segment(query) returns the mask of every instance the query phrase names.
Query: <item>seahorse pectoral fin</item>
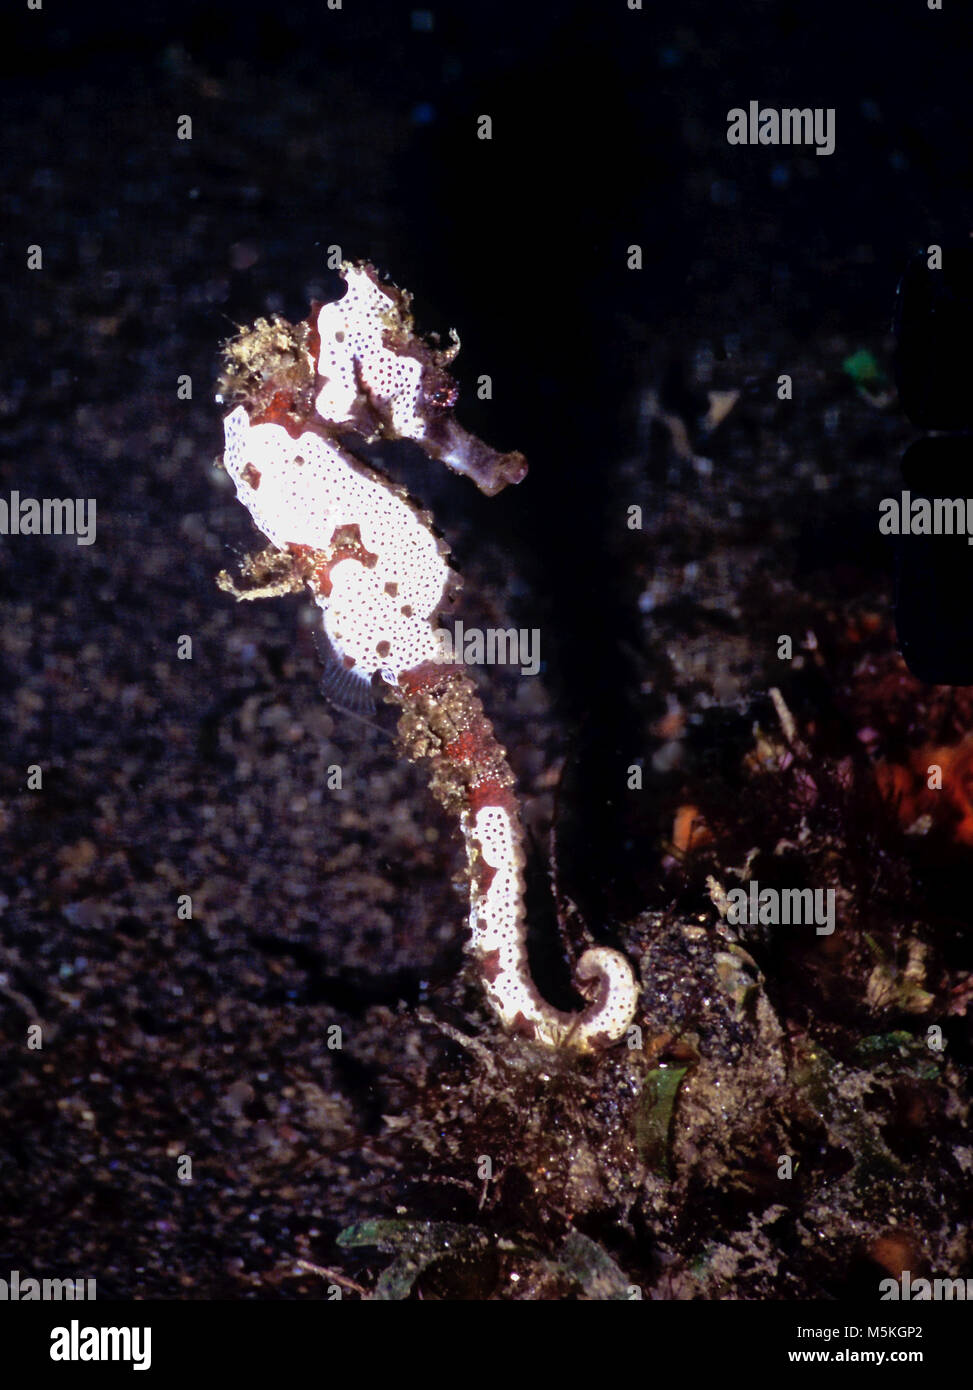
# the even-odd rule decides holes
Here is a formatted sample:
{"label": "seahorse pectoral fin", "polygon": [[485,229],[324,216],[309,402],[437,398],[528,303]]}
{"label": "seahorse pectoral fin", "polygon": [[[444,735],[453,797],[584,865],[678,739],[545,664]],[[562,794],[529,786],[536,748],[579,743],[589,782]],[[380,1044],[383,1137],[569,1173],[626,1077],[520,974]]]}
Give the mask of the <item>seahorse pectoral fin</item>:
{"label": "seahorse pectoral fin", "polygon": [[377,707],[372,692],[370,679],[355,669],[349,669],[335,651],[334,646],[321,626],[315,626],[313,633],[314,643],[322,664],[321,691],[325,698],[339,710],[358,716],[369,716],[374,714]]}

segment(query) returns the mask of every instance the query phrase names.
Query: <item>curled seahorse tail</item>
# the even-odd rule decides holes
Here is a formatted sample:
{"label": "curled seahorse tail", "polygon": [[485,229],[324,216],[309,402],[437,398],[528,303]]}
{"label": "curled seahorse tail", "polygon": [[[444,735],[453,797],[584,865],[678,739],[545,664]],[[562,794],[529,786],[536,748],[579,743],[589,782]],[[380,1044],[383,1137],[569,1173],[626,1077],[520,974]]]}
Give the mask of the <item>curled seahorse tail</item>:
{"label": "curled seahorse tail", "polygon": [[578,1012],[560,1011],[543,999],[531,976],[527,951],[523,877],[524,835],[514,789],[514,778],[504,750],[497,741],[469,675],[460,667],[427,666],[404,674],[400,689],[391,694],[404,705],[398,731],[403,749],[412,759],[429,759],[431,791],[445,808],[458,815],[467,855],[470,885],[470,947],[478,966],[488,1000],[505,1028],[550,1046],[569,1046],[591,1052],[619,1040],[634,1016],[639,991],[631,966],[621,953],[601,946],[586,951],[577,964],[574,981],[588,1004]]}
{"label": "curled seahorse tail", "polygon": [[583,1046],[594,1048],[614,1042],[621,1038],[631,1023],[638,1003],[639,986],[628,959],[618,951],[607,947],[595,947],[584,952],[575,968],[575,982],[580,992],[591,1000],[581,1014],[578,1028],[584,1039]]}

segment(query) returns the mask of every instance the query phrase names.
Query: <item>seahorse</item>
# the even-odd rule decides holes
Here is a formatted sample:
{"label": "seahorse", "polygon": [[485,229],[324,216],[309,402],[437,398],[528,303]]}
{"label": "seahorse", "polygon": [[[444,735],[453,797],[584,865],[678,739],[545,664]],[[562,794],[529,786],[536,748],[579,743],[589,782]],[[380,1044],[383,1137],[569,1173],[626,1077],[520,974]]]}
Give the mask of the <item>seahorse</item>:
{"label": "seahorse", "polygon": [[429,764],[431,792],[459,822],[468,863],[470,944],[489,1003],[507,1030],[551,1047],[594,1052],[621,1039],[635,1013],[639,991],[631,965],[622,953],[604,946],[585,950],[574,970],[575,984],[586,1001],[581,1011],[559,1011],[542,997],[532,978],[527,955],[524,895],[524,834],[510,766],[465,668],[445,660],[437,618],[459,582],[430,517],[398,486],[350,452],[353,439],[412,439],[429,456],[470,477],[487,496],[523,478],[528,468],[521,453],[499,454],[461,427],[452,415],[459,391],[446,369],[460,347],[454,330],[445,349],[416,337],[408,294],[382,278],[368,262],[344,262],[340,270],[347,289],[339,301],[312,305],[309,319],[298,325],[262,319],[228,343],[218,402],[226,404],[224,466],[270,549],[243,566],[249,579],[270,581],[242,593],[224,574],[219,583],[240,598],[263,597],[306,586],[322,613],[322,631],[350,690],[377,690],[401,707],[397,737],[405,756]]}

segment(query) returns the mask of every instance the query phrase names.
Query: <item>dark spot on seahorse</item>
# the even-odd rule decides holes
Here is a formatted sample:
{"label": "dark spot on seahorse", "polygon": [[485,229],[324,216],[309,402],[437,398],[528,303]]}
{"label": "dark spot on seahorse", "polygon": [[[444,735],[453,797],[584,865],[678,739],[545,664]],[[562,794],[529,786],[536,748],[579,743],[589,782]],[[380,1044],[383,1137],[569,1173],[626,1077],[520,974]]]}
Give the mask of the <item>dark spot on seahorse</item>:
{"label": "dark spot on seahorse", "polygon": [[474,883],[478,894],[481,898],[485,898],[488,894],[493,881],[497,873],[497,868],[488,864],[481,856],[473,872]]}
{"label": "dark spot on seahorse", "polygon": [[[427,661],[400,673],[400,684],[411,694],[422,694],[430,696],[446,685],[451,677],[459,671],[460,667],[446,667],[434,661]],[[411,616],[411,611],[405,615]]]}
{"label": "dark spot on seahorse", "polygon": [[320,356],[321,344],[319,331],[317,327],[317,321],[321,306],[312,300],[311,311],[307,326],[306,343],[306,349],[309,360],[309,365],[312,371]]}
{"label": "dark spot on seahorse", "polygon": [[502,971],[500,964],[500,951],[498,949],[489,952],[483,953],[480,959],[481,963],[481,969],[484,979],[491,985]]}
{"label": "dark spot on seahorse", "polygon": [[391,649],[391,645],[387,640],[383,640],[376,644],[376,653],[383,659],[387,657]]}
{"label": "dark spot on seahorse", "polygon": [[300,455],[296,455],[293,460],[294,464],[299,467],[304,465],[305,461],[304,457]]}
{"label": "dark spot on seahorse", "polygon": [[261,479],[261,472],[249,461],[243,469],[241,475],[244,481],[255,491],[258,489]]}
{"label": "dark spot on seahorse", "polygon": [[347,655],[342,658],[342,663],[346,669],[352,669],[356,665],[355,660],[351,655]]}
{"label": "dark spot on seahorse", "polygon": [[517,1013],[510,1026],[510,1029],[513,1033],[518,1034],[530,1039],[536,1038],[536,1023],[526,1018],[521,1011]]}
{"label": "dark spot on seahorse", "polygon": [[329,545],[333,564],[344,559],[353,559],[367,568],[372,568],[377,564],[378,556],[368,551],[362,542],[359,525],[355,524],[346,524],[335,528]]}
{"label": "dark spot on seahorse", "polygon": [[410,619],[413,614],[413,609],[411,605],[403,605],[400,611],[402,615]]}
{"label": "dark spot on seahorse", "polygon": [[390,581],[385,584],[384,589],[386,593],[391,597],[397,596],[398,590],[398,584],[392,581]]}
{"label": "dark spot on seahorse", "polygon": [[333,588],[330,576],[330,565],[326,559],[317,561],[312,568],[312,576],[318,590],[326,597],[330,597]]}

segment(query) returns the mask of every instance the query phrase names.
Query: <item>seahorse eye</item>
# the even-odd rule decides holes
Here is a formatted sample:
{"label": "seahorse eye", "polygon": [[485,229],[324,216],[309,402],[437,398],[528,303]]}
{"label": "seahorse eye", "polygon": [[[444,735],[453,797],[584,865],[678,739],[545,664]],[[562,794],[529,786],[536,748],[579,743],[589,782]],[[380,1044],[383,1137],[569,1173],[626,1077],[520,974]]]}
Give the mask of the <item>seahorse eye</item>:
{"label": "seahorse eye", "polygon": [[455,383],[448,379],[440,379],[429,383],[424,390],[424,397],[427,404],[436,409],[445,411],[454,408],[458,398],[458,388]]}

